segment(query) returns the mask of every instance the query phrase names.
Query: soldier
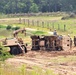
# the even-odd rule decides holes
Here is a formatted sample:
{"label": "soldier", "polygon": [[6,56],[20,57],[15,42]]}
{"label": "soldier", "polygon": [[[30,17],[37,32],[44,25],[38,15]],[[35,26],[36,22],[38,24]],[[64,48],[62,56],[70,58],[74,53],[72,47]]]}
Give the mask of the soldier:
{"label": "soldier", "polygon": [[70,50],[72,47],[72,39],[70,37]]}
{"label": "soldier", "polygon": [[57,35],[57,31],[55,30],[54,29],[53,35]]}
{"label": "soldier", "polygon": [[74,36],[74,46],[76,46],[76,36]]}

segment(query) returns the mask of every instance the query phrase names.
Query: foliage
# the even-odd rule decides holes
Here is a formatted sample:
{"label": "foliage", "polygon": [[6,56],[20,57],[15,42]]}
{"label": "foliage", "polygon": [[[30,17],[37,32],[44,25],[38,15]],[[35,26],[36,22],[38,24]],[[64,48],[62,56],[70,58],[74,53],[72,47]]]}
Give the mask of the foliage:
{"label": "foliage", "polygon": [[16,27],[12,27],[12,30],[17,30],[21,28],[17,26]]}
{"label": "foliage", "polygon": [[71,14],[67,16],[63,16],[61,19],[62,20],[74,18],[76,18],[76,15],[75,14]]}
{"label": "foliage", "polygon": [[76,7],[76,0],[0,0],[0,12],[3,13],[9,14],[10,13],[29,13],[30,11],[33,12],[51,12],[64,11],[74,11],[75,13]]}
{"label": "foliage", "polygon": [[15,31],[16,30],[20,29],[20,27],[15,27]]}
{"label": "foliage", "polygon": [[37,12],[39,11],[38,8],[37,4],[33,3],[31,7],[30,8],[30,12],[38,13]]}
{"label": "foliage", "polygon": [[0,44],[0,61],[3,61],[7,59],[8,58],[12,57],[7,50],[7,48],[5,48],[5,47],[1,45],[1,42]]}
{"label": "foliage", "polygon": [[10,30],[6,30],[6,28],[1,28],[0,31],[0,38],[4,39],[2,38],[12,37],[12,32],[14,31]]}
{"label": "foliage", "polygon": [[12,28],[9,24],[6,28],[8,30],[10,30]]}
{"label": "foliage", "polygon": [[32,33],[35,35],[42,35],[46,34],[46,32],[40,31],[36,31]]}
{"label": "foliage", "polygon": [[6,28],[6,26],[2,25],[0,25],[0,28]]}
{"label": "foliage", "polygon": [[53,70],[48,70],[50,69],[43,70],[42,68],[35,66],[31,67],[33,66],[30,67],[29,65],[30,68],[32,69],[28,70],[27,68],[28,66],[26,65],[25,64],[23,65],[19,68],[17,68],[13,66],[10,65],[0,66],[0,74],[3,75],[57,75],[59,74],[55,74]]}

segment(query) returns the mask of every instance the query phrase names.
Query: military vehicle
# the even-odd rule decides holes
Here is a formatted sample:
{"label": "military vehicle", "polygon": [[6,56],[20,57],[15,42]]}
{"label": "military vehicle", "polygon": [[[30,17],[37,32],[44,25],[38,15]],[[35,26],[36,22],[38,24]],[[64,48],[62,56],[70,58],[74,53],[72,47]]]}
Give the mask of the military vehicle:
{"label": "military vehicle", "polygon": [[31,36],[32,42],[32,49],[30,50],[42,50],[42,49],[51,51],[54,50],[58,50],[56,51],[63,50],[67,50],[71,48],[72,43],[70,37],[66,36],[63,36],[59,35],[61,36],[56,35],[58,36],[53,35],[49,36],[39,36],[33,35],[35,36]]}
{"label": "military vehicle", "polygon": [[[60,35],[55,35],[45,36],[47,35],[43,36],[45,35],[40,36],[36,35],[32,35],[31,37],[32,41],[32,46],[31,50],[42,50],[53,51],[57,50],[56,51],[64,50],[68,50],[71,49],[72,45],[72,41],[70,37],[69,36],[65,36],[64,34],[64,36]],[[3,41],[3,46],[11,48],[10,49],[10,54],[16,55],[22,53],[23,53],[23,54],[27,52],[27,49],[24,43],[23,42],[22,38],[18,38],[18,35],[16,35],[20,32],[26,34],[26,29],[24,28],[22,29],[20,29],[13,32],[13,34],[14,38],[7,38],[4,40]]]}
{"label": "military vehicle", "polygon": [[10,54],[16,55],[22,53],[23,53],[23,54],[27,52],[27,49],[21,38],[16,39],[18,38],[5,38],[7,39],[3,40],[3,42],[2,42],[4,47],[9,47],[10,49]]}

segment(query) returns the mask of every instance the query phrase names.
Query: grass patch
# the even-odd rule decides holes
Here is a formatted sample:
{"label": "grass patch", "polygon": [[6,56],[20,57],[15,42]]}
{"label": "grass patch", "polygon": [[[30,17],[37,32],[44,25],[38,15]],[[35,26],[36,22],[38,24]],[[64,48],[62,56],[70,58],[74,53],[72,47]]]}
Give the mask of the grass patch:
{"label": "grass patch", "polygon": [[12,30],[0,29],[0,38],[3,37],[1,38],[5,37],[4,38],[8,37],[12,37],[13,35],[12,34]]}
{"label": "grass patch", "polygon": [[[57,30],[58,34],[67,35],[67,34],[70,34],[70,36],[72,36],[73,37],[76,34],[76,21],[75,21],[76,19],[61,20],[61,19],[59,19],[59,17],[47,17],[47,18],[46,17],[37,17],[38,20],[40,20],[39,26],[38,27],[36,23],[33,25],[31,24],[31,22],[29,23],[29,25],[27,24],[27,22],[24,24],[24,23],[22,23],[20,24],[15,22],[15,23],[13,23],[11,24],[12,27],[16,26],[15,27],[20,27],[20,28],[24,28],[25,27],[25,28],[33,28],[38,30],[38,32],[31,32],[31,33],[38,34],[38,35],[44,35],[45,34],[47,35],[47,33],[46,33],[47,31],[54,31],[55,28]],[[29,20],[34,20],[35,21],[36,17],[29,17]],[[44,20],[45,23],[44,23],[44,28],[41,23],[42,20]],[[1,26],[3,25],[3,28],[7,27],[4,24],[1,24]],[[65,30],[64,30],[64,25],[66,25]],[[49,21],[49,24],[47,25],[47,21]],[[7,25],[10,25],[8,21],[8,24]],[[40,32],[40,31],[43,31],[43,32]],[[58,27],[58,25],[60,26]],[[56,20],[56,19],[58,19]],[[44,20],[45,19],[45,20]],[[10,21],[10,20],[9,20]],[[13,21],[12,22],[13,22]],[[22,21],[23,22],[23,21]],[[30,31],[29,31],[30,32]],[[44,32],[45,32],[45,33]]]}
{"label": "grass patch", "polygon": [[7,59],[8,58],[12,57],[12,55],[10,55],[9,51],[8,53],[8,48],[7,48],[3,46],[2,45],[0,42],[0,61],[3,61]]}
{"label": "grass patch", "polygon": [[31,67],[33,69],[29,70],[27,69],[27,65],[23,65],[19,68],[14,67],[10,65],[4,64],[2,65],[1,63],[0,68],[0,75],[57,75],[59,74],[55,74],[54,71],[49,69],[45,70],[44,70],[39,67],[35,66]]}
{"label": "grass patch", "polygon": [[46,33],[47,32],[40,31],[36,31],[32,33],[35,35],[45,35]]}
{"label": "grass patch", "polygon": [[[6,19],[7,21],[7,23],[5,22],[1,23],[3,22],[0,22],[2,26],[4,23],[6,24],[9,25],[11,24],[12,28],[13,26],[17,26],[21,28],[22,28],[26,27],[24,28],[31,28],[38,29],[40,31],[49,31],[49,30],[53,31],[55,28],[57,30],[59,34],[65,35],[69,34],[71,34],[69,35],[73,37],[76,33],[76,20],[75,22],[76,18],[72,19],[65,20],[61,20],[61,17],[63,16],[38,16],[34,17],[36,16],[33,16],[29,17],[25,17],[26,18],[24,19],[29,19],[30,21],[29,26],[27,22],[27,20],[24,25],[23,19],[24,17],[21,18],[22,19],[21,24],[17,23],[19,22],[19,18],[15,18],[11,19],[13,18],[9,19],[11,18]],[[33,34],[37,34],[36,33],[40,35],[41,34],[45,34],[43,33],[36,32]],[[32,20],[34,20],[35,21],[34,25],[32,25]],[[66,25],[66,31],[64,31],[64,25]],[[36,21],[39,21],[39,25],[38,27]],[[44,28],[42,25],[42,20],[44,23]],[[14,22],[13,20],[16,19],[15,21],[17,22]],[[49,23],[47,26],[47,22],[49,22]],[[58,26],[59,24],[59,28],[58,30]],[[11,21],[12,21],[12,22],[11,23]]]}
{"label": "grass patch", "polygon": [[0,25],[0,28],[6,28],[6,25]]}

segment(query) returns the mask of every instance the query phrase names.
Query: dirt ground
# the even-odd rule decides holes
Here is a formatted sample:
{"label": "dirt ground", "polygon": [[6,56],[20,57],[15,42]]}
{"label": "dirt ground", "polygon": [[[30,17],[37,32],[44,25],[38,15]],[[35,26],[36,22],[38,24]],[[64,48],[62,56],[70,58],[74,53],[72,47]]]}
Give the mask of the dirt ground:
{"label": "dirt ground", "polygon": [[[36,66],[42,67],[40,68],[47,70],[45,69],[50,69],[54,71],[56,74],[61,75],[75,75],[76,73],[76,59],[75,55],[76,57],[76,48],[73,48],[73,50],[63,51],[33,51],[29,50],[26,54],[22,56],[23,55],[18,55],[13,58],[10,58],[5,61],[9,64],[15,65],[13,66],[18,67],[22,65],[23,64],[27,64],[27,66],[28,64],[27,69],[29,69],[29,70],[33,68],[31,67],[35,65]],[[71,57],[75,57],[75,58],[71,59],[73,58]],[[62,59],[63,58],[65,59]]]}

